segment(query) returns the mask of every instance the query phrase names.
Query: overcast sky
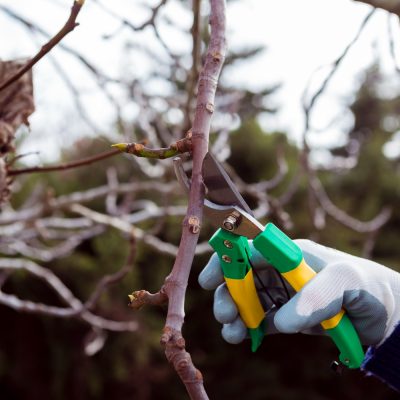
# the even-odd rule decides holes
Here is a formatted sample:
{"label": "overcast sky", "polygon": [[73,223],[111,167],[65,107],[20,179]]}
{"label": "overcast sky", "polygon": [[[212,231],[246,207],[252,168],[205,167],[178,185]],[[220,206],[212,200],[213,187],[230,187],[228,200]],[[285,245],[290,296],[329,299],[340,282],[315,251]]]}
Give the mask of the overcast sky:
{"label": "overcast sky", "polygon": [[[228,44],[231,48],[259,44],[267,46],[268,50],[251,62],[244,62],[229,74],[233,82],[253,86],[281,83],[282,87],[272,100],[281,110],[276,116],[261,119],[267,129],[287,130],[294,140],[298,140],[304,123],[299,102],[304,89],[311,76],[319,67],[324,66],[314,77],[311,87],[315,89],[328,71],[327,66],[338,57],[357,32],[361,23],[370,10],[369,6],[349,0],[237,0],[228,6]],[[368,24],[360,39],[351,51],[313,114],[313,123],[316,128],[323,128],[340,115],[338,123],[313,136],[314,143],[326,146],[339,140],[352,122],[351,115],[343,111],[359,81],[359,74],[378,57],[384,70],[391,78],[389,90],[397,91],[399,81],[394,75],[394,64],[389,52],[388,29],[388,14],[383,11],[377,11]],[[43,148],[40,160],[52,160],[60,146],[72,144],[82,133],[89,133],[90,129],[82,124],[74,109],[75,105],[71,99],[71,94],[57,75],[50,60],[43,60],[35,69],[35,87],[37,111],[31,118],[32,130],[23,146],[23,151],[38,150],[38,144]],[[117,76],[128,67],[133,75],[146,74],[146,63],[124,58],[123,47],[125,42],[135,35],[128,30],[108,41],[102,40],[102,35],[114,32],[119,25],[117,20],[108,16],[88,0],[79,17],[80,26],[64,40],[66,44],[78,50],[112,76]],[[82,91],[82,99],[96,124],[104,128],[111,125],[114,117],[112,109],[105,98],[97,93],[96,85],[91,78],[73,59],[60,49],[55,49],[53,55]],[[5,5],[31,20],[35,21],[49,32],[56,32],[65,21],[71,0],[0,0],[0,5]],[[27,30],[3,14],[0,9],[0,58],[7,59],[31,55],[44,40],[40,35],[33,42]],[[114,11],[139,23],[147,16],[139,1],[122,0],[104,3],[112,6]],[[184,40],[177,30],[163,26],[160,33],[175,52],[190,51],[190,42]],[[171,0],[163,12],[185,29],[189,29],[191,22],[190,14]],[[137,36],[142,44],[153,43],[152,32],[148,30]],[[400,49],[398,21],[393,17],[391,21],[397,45]],[[37,163],[39,159],[34,157],[31,163]]]}

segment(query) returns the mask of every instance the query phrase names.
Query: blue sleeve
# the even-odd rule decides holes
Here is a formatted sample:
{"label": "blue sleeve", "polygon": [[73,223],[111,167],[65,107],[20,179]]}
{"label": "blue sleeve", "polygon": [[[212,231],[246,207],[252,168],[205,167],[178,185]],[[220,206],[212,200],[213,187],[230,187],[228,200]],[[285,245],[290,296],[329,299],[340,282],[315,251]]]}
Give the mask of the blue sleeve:
{"label": "blue sleeve", "polygon": [[388,338],[377,348],[371,346],[368,350],[362,365],[361,368],[369,374],[376,376],[394,389],[400,392],[400,323]]}

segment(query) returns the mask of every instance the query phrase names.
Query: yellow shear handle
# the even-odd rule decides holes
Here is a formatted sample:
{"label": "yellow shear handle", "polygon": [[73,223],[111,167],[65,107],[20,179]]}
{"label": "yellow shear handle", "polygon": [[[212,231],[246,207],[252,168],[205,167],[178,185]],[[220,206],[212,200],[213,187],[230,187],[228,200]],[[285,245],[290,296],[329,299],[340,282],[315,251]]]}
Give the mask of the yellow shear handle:
{"label": "yellow shear handle", "polygon": [[264,312],[257,293],[254,282],[252,269],[250,269],[243,279],[234,279],[225,277],[226,284],[232,297],[238,308],[240,316],[241,316],[246,326],[254,329],[258,327],[264,318]]}
{"label": "yellow shear handle", "polygon": [[[295,290],[297,292],[309,281],[317,274],[303,259],[297,267],[290,271],[281,274],[290,284]],[[345,312],[342,308],[341,311],[330,319],[321,322],[322,327],[325,329],[331,329],[337,326],[341,320]]]}

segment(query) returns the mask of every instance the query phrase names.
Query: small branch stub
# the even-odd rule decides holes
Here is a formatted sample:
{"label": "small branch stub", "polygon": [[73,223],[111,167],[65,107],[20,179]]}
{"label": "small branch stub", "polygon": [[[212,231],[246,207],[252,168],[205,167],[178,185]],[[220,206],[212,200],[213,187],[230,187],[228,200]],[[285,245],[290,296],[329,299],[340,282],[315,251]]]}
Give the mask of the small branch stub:
{"label": "small branch stub", "polygon": [[213,61],[218,62],[220,62],[222,60],[223,56],[220,52],[214,52],[212,53]]}
{"label": "small branch stub", "polygon": [[213,104],[209,102],[209,103],[206,104],[206,110],[211,113],[215,112],[214,111],[214,106]]}
{"label": "small branch stub", "polygon": [[190,216],[188,220],[189,229],[191,233],[195,234],[199,233],[200,229],[200,221],[198,217],[196,216]]}
{"label": "small branch stub", "polygon": [[161,306],[167,302],[167,296],[162,288],[159,292],[152,294],[145,290],[136,291],[128,295],[129,301],[128,306],[133,309],[138,310],[145,305],[156,305]]}

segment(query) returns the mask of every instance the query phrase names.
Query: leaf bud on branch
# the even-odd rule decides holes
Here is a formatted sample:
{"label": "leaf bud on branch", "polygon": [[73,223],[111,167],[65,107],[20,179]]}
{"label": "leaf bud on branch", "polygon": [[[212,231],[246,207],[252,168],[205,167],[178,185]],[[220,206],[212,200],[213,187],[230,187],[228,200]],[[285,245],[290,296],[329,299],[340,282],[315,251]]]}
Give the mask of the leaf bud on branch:
{"label": "leaf bud on branch", "polygon": [[156,159],[163,159],[170,158],[183,153],[191,152],[192,148],[191,131],[189,131],[185,138],[179,140],[173,143],[167,148],[159,148],[155,149],[149,148],[144,145],[140,143],[123,143],[113,144],[112,147],[116,148],[122,152],[135,155],[135,156]]}

